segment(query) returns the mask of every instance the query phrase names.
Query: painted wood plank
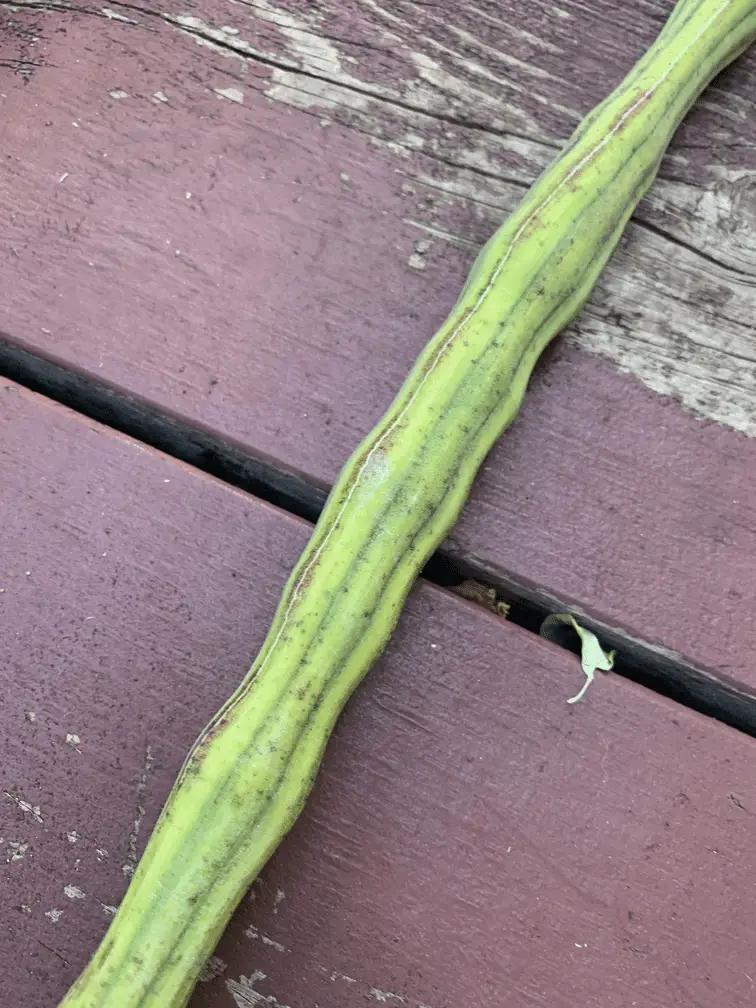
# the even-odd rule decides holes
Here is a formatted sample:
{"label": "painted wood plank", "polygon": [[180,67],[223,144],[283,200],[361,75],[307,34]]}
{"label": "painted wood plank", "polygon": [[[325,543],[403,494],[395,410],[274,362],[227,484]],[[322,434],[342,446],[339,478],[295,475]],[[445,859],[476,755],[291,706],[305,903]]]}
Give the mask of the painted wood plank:
{"label": "painted wood plank", "polygon": [[[395,639],[340,721],[307,812],[244,903],[191,1003],[196,1008],[255,1005],[346,1008],[373,1003],[427,1008],[531,1006],[745,1006],[753,1000],[754,886],[756,784],[752,771],[754,741],[613,677],[601,678],[576,708],[565,703],[581,676],[573,657],[469,603],[427,585],[415,589]],[[3,382],[0,387],[2,473],[0,561],[3,638],[0,827],[0,962],[6,1003],[51,1008],[95,947],[191,740],[236,682],[259,645],[285,577],[309,533],[305,524]]]}
{"label": "painted wood plank", "polygon": [[[0,289],[0,325],[11,337],[203,426],[321,484],[327,483],[389,402],[417,354],[454,300],[475,250],[576,123],[653,37],[670,5],[656,0],[616,9],[608,4],[511,5],[498,14],[458,0],[442,16],[428,4],[355,2],[343,5],[203,2],[158,16],[147,4],[90,14],[25,10],[4,11],[6,56],[25,74],[4,76],[5,204],[12,205]],[[748,56],[710,90],[675,143],[657,183],[585,313],[538,373],[519,422],[492,454],[452,542],[457,551],[525,580],[754,688],[751,598],[753,590],[756,464],[752,439],[711,424],[711,418],[753,435],[754,175],[752,96],[753,56]],[[644,386],[639,379],[707,419],[704,423]]]}

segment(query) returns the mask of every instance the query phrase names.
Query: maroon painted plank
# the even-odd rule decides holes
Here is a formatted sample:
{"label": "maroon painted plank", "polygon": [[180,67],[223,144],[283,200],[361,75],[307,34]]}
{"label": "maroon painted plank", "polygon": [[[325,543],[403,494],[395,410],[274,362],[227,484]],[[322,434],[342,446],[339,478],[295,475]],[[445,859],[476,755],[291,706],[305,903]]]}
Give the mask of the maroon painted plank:
{"label": "maroon painted plank", "polygon": [[[11,336],[322,482],[331,481],[355,443],[378,418],[458,290],[473,252],[433,246],[423,273],[409,267],[420,233],[404,222],[418,207],[402,188],[401,160],[373,148],[355,130],[262,98],[271,80],[270,67],[228,59],[147,16],[141,28],[97,17],[21,11],[12,15],[43,38],[32,50],[48,63],[28,80],[6,77],[3,128],[5,201],[15,208],[3,234],[9,254],[0,277],[0,324]],[[539,372],[516,427],[493,452],[453,538],[457,548],[586,608],[599,616],[756,687],[751,657],[756,641],[750,610],[755,564],[756,460],[752,441],[694,419],[607,364],[561,347]],[[613,63],[572,97],[596,99],[617,69]],[[657,26],[665,5],[638,5],[645,41]],[[280,37],[271,23],[259,22],[255,43],[264,50]],[[195,3],[191,13],[221,23],[221,6]],[[209,89],[240,88],[244,104],[221,99]],[[621,21],[621,45],[630,44],[634,22]],[[375,56],[374,81],[383,63]]]}
{"label": "maroon painted plank", "polygon": [[[564,703],[582,677],[575,659],[475,606],[425,584],[414,591],[394,642],[340,720],[307,811],[243,906],[218,950],[215,978],[199,985],[194,1008],[259,1005],[346,1008],[375,1003],[430,1008],[536,1006],[744,1006],[753,1002],[754,886],[756,785],[752,740],[612,677],[602,678],[575,708]],[[0,496],[3,652],[2,733],[0,963],[6,1004],[52,1008],[96,944],[127,882],[123,866],[134,862],[194,733],[234,686],[262,638],[281,586],[308,533],[306,525],[3,382],[0,386],[2,492]]]}

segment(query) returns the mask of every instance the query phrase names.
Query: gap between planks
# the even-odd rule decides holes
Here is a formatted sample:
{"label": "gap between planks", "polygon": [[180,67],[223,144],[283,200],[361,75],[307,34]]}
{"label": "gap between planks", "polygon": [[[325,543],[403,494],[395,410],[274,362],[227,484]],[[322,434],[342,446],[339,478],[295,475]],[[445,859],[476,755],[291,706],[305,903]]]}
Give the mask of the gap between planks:
{"label": "gap between planks", "polygon": [[[323,507],[329,490],[253,455],[205,430],[164,412],[97,379],[58,364],[16,344],[8,335],[0,335],[0,375],[110,428],[143,443],[313,524]],[[546,617],[553,613],[569,613],[598,636],[604,646],[616,651],[614,671],[660,694],[756,738],[756,694],[739,684],[696,664],[681,655],[602,622],[571,603],[519,579],[517,575],[486,563],[485,559],[458,551],[445,542],[427,563],[420,576],[440,587],[454,590],[465,581],[474,581],[490,592],[509,606],[507,620],[537,635]],[[554,644],[577,653],[576,641],[569,633],[548,637]]]}

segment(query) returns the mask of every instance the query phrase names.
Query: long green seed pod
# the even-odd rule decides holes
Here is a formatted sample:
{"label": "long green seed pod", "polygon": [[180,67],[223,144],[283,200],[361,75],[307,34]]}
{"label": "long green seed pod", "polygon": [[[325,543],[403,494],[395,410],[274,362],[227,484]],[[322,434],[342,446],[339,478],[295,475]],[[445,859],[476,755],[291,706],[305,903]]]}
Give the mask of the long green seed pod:
{"label": "long green seed pod", "polygon": [[248,675],[196,741],[175,784],[119,910],[95,956],[61,1004],[67,1008],[177,1008],[186,1004],[197,978],[241,897],[296,819],[311,788],[327,739],[345,702],[385,646],[419,570],[457,518],[482,459],[518,411],[532,367],[548,342],[574,317],[587,298],[635,206],[652,181],[667,143],[687,109],[706,84],[756,36],[756,0],[680,0],[660,36],[614,93],[586,118],[561,154],[479,254],[455,308],[419,358],[389,410],[344,466],[306,549],[288,583],[268,635]]}

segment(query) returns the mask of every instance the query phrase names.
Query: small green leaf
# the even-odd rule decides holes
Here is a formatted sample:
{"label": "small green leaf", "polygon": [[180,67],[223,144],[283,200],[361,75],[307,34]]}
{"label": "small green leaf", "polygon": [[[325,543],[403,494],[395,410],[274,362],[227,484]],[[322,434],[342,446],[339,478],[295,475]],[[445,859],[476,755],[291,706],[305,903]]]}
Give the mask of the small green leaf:
{"label": "small green leaf", "polygon": [[551,614],[543,623],[540,630],[541,636],[549,636],[543,632],[548,627],[558,622],[572,625],[581,639],[581,664],[586,677],[586,681],[578,693],[573,697],[569,698],[567,702],[571,704],[578,702],[583,696],[595,677],[595,670],[608,671],[612,669],[615,655],[615,651],[606,653],[601,646],[595,634],[579,625],[571,614]]}

